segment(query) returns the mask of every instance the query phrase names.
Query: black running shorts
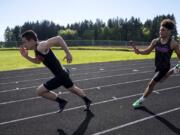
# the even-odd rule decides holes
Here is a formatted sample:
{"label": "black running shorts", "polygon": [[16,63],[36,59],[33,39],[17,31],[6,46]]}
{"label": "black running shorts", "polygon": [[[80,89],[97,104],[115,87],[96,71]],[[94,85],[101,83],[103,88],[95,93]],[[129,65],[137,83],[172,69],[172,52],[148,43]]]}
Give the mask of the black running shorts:
{"label": "black running shorts", "polygon": [[63,73],[56,75],[56,76],[45,83],[44,82],[44,87],[48,90],[52,90],[56,89],[61,86],[64,86],[66,88],[71,88],[73,85],[73,83],[68,73],[67,72],[63,72]]}
{"label": "black running shorts", "polygon": [[159,82],[167,73],[169,70],[169,68],[166,69],[156,70],[156,74],[154,75],[153,79],[155,82]]}

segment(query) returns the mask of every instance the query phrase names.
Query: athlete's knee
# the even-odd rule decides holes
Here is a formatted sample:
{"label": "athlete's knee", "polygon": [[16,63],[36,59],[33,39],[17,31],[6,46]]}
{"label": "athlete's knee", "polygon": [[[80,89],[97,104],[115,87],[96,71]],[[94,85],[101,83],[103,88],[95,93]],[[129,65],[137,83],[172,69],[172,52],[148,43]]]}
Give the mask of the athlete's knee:
{"label": "athlete's knee", "polygon": [[37,88],[36,93],[38,96],[43,96],[44,93],[47,92],[46,88],[42,85],[41,85]]}
{"label": "athlete's knee", "polygon": [[36,90],[36,94],[39,96],[42,96],[43,93],[40,87],[39,86]]}

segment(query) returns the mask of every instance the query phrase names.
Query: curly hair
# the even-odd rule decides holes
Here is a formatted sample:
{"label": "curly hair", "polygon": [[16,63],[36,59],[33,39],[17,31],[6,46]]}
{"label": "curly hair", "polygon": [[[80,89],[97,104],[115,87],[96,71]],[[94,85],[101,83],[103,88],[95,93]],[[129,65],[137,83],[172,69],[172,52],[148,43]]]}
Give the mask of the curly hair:
{"label": "curly hair", "polygon": [[161,26],[162,26],[170,30],[173,30],[175,27],[175,22],[173,20],[169,19],[165,19],[161,22]]}

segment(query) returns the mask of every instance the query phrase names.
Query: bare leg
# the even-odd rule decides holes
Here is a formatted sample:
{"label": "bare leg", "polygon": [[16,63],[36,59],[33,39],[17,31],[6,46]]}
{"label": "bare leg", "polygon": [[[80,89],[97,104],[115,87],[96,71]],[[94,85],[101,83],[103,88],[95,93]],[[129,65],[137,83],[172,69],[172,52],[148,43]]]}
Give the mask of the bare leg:
{"label": "bare leg", "polygon": [[154,89],[155,86],[157,82],[153,81],[155,80],[153,78],[149,83],[144,92],[143,96],[141,97],[132,104],[134,108],[136,108],[140,107],[142,103],[145,99],[146,98],[151,94]]}
{"label": "bare leg", "polygon": [[75,85],[74,85],[70,88],[68,88],[68,90],[82,98],[84,100],[86,107],[84,111],[89,111],[90,105],[92,102],[92,101],[87,98],[85,92],[80,88]]}
{"label": "bare leg", "polygon": [[58,97],[56,93],[52,91],[48,91],[44,86],[43,84],[41,85],[37,88],[37,94],[42,97],[48,99],[52,101],[55,101],[57,97]]}
{"label": "bare leg", "polygon": [[154,86],[158,83],[153,80],[151,80],[148,85],[144,92],[143,97],[146,98],[151,94],[154,89]]}
{"label": "bare leg", "polygon": [[85,97],[86,95],[84,91],[80,88],[75,85],[74,85],[70,88],[68,88],[68,90],[77,95],[81,97]]}
{"label": "bare leg", "polygon": [[63,99],[60,99],[55,92],[51,91],[49,91],[43,86],[45,85],[40,85],[37,89],[37,94],[42,97],[52,101],[56,101],[59,105],[59,111],[57,112],[62,112],[64,109],[67,103],[67,101]]}

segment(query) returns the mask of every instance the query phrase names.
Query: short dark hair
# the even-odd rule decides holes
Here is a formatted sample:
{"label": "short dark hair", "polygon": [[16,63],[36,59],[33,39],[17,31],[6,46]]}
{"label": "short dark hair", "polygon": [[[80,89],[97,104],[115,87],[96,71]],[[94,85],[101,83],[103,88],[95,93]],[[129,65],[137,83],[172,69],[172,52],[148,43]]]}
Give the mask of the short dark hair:
{"label": "short dark hair", "polygon": [[38,40],[37,35],[33,30],[27,30],[23,33],[22,33],[21,37],[24,38],[26,38],[29,42],[32,38],[35,42],[36,41]]}
{"label": "short dark hair", "polygon": [[169,19],[165,19],[161,22],[161,26],[162,26],[170,30],[173,30],[175,27],[175,22],[173,20]]}

